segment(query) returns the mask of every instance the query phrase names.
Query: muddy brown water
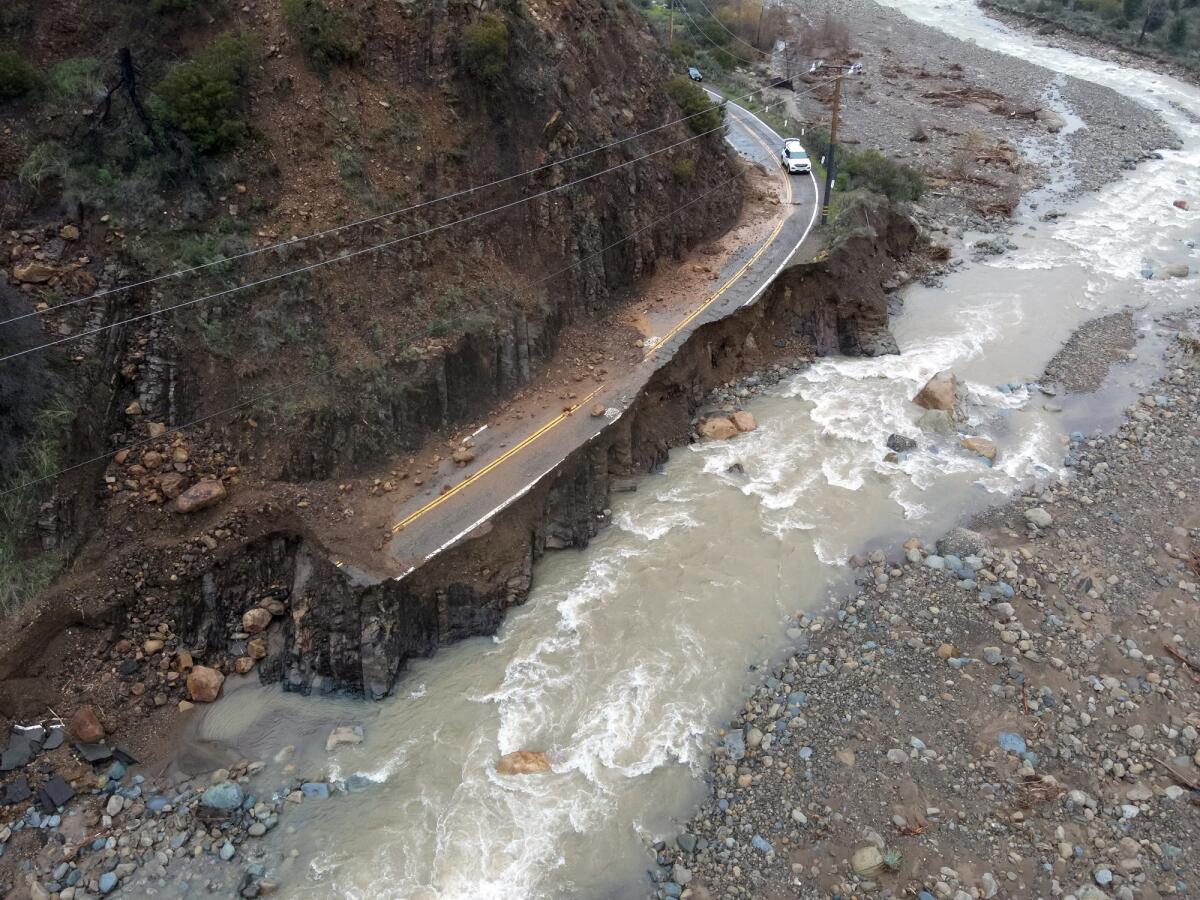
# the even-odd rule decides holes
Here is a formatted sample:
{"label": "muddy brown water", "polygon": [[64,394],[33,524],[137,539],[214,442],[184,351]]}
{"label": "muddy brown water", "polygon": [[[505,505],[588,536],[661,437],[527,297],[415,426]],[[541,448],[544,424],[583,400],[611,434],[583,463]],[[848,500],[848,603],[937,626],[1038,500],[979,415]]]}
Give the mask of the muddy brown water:
{"label": "muddy brown water", "polygon": [[[297,698],[246,680],[206,714],[197,732],[198,747],[231,747],[245,757],[267,759],[292,744],[297,770],[355,788],[289,811],[265,840],[288,897],[419,898],[625,897],[638,895],[647,839],[670,836],[705,790],[700,776],[714,733],[756,677],[752,667],[783,652],[789,615],[818,608],[844,583],[846,555],[912,534],[927,538],[1038,479],[1061,477],[1066,434],[1113,426],[1123,407],[1156,372],[1156,346],[1168,338],[1156,318],[1195,302],[1200,213],[1174,209],[1172,199],[1189,196],[1199,209],[1200,90],[1167,78],[1058,50],[983,18],[968,0],[922,3],[897,1],[887,4],[963,39],[1113,88],[1160,111],[1185,143],[1078,203],[1058,203],[1072,181],[1069,154],[1047,188],[1022,206],[1012,236],[1019,249],[958,271],[939,288],[911,287],[893,327],[903,353],[896,358],[823,360],[749,405],[762,427],[732,442],[680,449],[637,492],[613,498],[613,524],[584,551],[553,553],[537,567],[535,592],[494,637],[468,640],[410,666],[393,698],[381,703]],[[1084,321],[1129,308],[1142,334],[1137,360],[1115,367],[1099,393],[1050,399],[1031,384],[1070,334]],[[956,436],[922,431],[909,399],[932,372],[951,367],[968,386],[972,423],[1001,447],[994,467],[960,449]],[[554,771],[535,777],[500,777],[493,766],[499,755],[524,747],[550,751]],[[363,723],[367,741],[327,756],[322,743],[333,725]],[[893,431],[916,437],[921,447],[898,464],[883,462],[884,440]],[[1178,261],[1194,268],[1188,279],[1145,278]],[[1087,125],[1062,102],[1049,78],[1046,95],[1076,129]],[[1061,135],[1025,152],[1063,156]],[[1051,224],[1037,219],[1052,204],[1067,214]]]}

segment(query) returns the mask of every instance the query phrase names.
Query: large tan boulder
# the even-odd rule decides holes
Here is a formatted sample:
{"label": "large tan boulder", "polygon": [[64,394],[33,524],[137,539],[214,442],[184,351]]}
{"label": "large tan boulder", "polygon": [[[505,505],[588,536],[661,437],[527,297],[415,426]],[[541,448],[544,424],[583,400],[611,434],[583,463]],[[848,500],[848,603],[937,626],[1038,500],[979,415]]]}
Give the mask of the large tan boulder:
{"label": "large tan boulder", "polygon": [[930,410],[953,411],[957,398],[957,380],[953,373],[948,371],[943,371],[934,375],[913,399],[914,404]]}
{"label": "large tan boulder", "polygon": [[201,666],[195,666],[187,676],[187,688],[190,699],[197,702],[214,702],[220,693],[225,677],[220,671],[209,667]]}
{"label": "large tan boulder", "polygon": [[964,448],[990,461],[994,461],[997,457],[998,451],[997,445],[992,441],[981,437],[970,436],[962,438],[961,444]]}
{"label": "large tan boulder", "polygon": [[550,771],[550,764],[547,754],[541,751],[518,750],[501,757],[497,764],[496,769],[498,773],[508,775],[517,775],[536,774]]}
{"label": "large tan boulder", "polygon": [[49,281],[57,274],[57,270],[51,266],[40,261],[33,261],[23,264],[19,264],[14,267],[14,277],[19,281],[27,283],[44,283]]}
{"label": "large tan boulder", "polygon": [[737,426],[727,417],[714,417],[705,420],[698,426],[698,432],[703,440],[725,440],[736,436],[739,432]]}
{"label": "large tan boulder", "polygon": [[272,620],[272,616],[269,610],[261,607],[256,607],[244,612],[242,619],[242,630],[248,634],[258,634],[265,630],[270,624]]}
{"label": "large tan boulder", "polygon": [[738,410],[731,415],[730,419],[736,428],[738,432],[748,432],[753,431],[758,427],[755,418],[749,411],[743,410]]}
{"label": "large tan boulder", "polygon": [[216,480],[200,481],[180,494],[175,502],[175,507],[178,512],[186,514],[196,512],[214,505],[226,497],[227,493],[222,482]]}
{"label": "large tan boulder", "polygon": [[96,743],[104,738],[105,732],[92,706],[82,706],[73,714],[69,723],[69,732],[77,740],[84,743]]}

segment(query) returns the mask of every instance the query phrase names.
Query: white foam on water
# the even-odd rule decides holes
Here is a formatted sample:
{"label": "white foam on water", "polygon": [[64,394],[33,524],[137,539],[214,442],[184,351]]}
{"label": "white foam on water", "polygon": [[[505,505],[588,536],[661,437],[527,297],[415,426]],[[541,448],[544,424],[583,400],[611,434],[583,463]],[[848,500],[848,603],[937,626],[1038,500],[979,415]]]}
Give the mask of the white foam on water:
{"label": "white foam on water", "polygon": [[673,529],[693,527],[698,524],[687,511],[682,509],[665,512],[656,507],[635,508],[626,506],[614,513],[613,522],[618,528],[645,540],[655,541],[670,533]]}

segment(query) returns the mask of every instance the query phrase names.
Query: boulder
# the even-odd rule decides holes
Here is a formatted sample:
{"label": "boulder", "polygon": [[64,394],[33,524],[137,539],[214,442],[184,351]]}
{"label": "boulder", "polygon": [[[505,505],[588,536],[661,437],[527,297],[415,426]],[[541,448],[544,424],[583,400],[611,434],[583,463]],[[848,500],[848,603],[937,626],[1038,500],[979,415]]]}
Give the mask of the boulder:
{"label": "boulder", "polygon": [[261,607],[256,607],[244,612],[242,619],[242,630],[249,634],[258,634],[264,631],[270,624],[272,620],[272,616],[269,610]]}
{"label": "boulder", "polygon": [[1058,113],[1047,108],[1041,108],[1036,111],[1035,116],[1036,120],[1043,124],[1049,133],[1057,133],[1063,129],[1067,124],[1065,118]]}
{"label": "boulder", "polygon": [[218,670],[203,666],[195,666],[187,676],[187,688],[190,699],[197,702],[214,702],[219,695],[225,676]]}
{"label": "boulder", "polygon": [[364,739],[364,728],[360,725],[342,725],[334,728],[327,738],[326,745],[327,752],[331,752],[340,745],[354,745],[361,744]]}
{"label": "boulder", "polygon": [[994,461],[997,457],[998,451],[997,445],[989,439],[975,436],[967,436],[962,439],[961,444],[965,449],[978,455],[990,461]]}
{"label": "boulder", "polygon": [[1179,263],[1166,266],[1163,273],[1168,277],[1177,278],[1186,278],[1190,273],[1190,268],[1188,264],[1184,263]]}
{"label": "boulder", "polygon": [[748,432],[753,431],[758,427],[755,418],[749,411],[743,410],[738,410],[731,415],[730,419],[736,428],[738,432]]}
{"label": "boulder", "polygon": [[200,481],[180,494],[175,502],[176,511],[185,514],[193,513],[211,507],[226,497],[227,493],[222,482],[216,480]]}
{"label": "boulder", "polygon": [[596,418],[604,416],[606,411],[604,404],[600,403],[596,403],[591,407],[590,414],[591,416]]}
{"label": "boulder", "polygon": [[951,435],[957,432],[957,427],[951,412],[943,410],[928,410],[917,419],[917,425],[924,430],[946,435]]}
{"label": "boulder", "polygon": [[948,371],[943,371],[934,375],[913,399],[915,404],[928,410],[953,411],[957,400],[957,380],[953,373]]}
{"label": "boulder", "polygon": [[161,651],[164,646],[164,640],[155,638],[144,640],[143,647],[143,651],[146,656],[151,656]]}
{"label": "boulder", "polygon": [[72,715],[69,725],[70,734],[77,740],[83,743],[97,743],[104,738],[105,732],[92,706],[82,706]]}
{"label": "boulder", "polygon": [[1181,199],[1177,199],[1173,202],[1173,206],[1177,208],[1185,211],[1189,209],[1189,202],[1185,199],[1179,198]]}
{"label": "boulder", "polygon": [[851,861],[854,872],[861,877],[873,877],[881,873],[884,868],[884,860],[881,852],[877,847],[868,845],[857,849],[852,856]]}
{"label": "boulder", "polygon": [[236,673],[242,675],[248,674],[254,668],[256,661],[252,656],[241,656],[235,661],[234,668]]}
{"label": "boulder", "polygon": [[697,429],[703,440],[725,440],[736,436],[739,432],[737,427],[728,417],[715,417],[703,420]]}
{"label": "boulder", "polygon": [[541,751],[518,750],[501,757],[496,766],[498,774],[515,775],[537,774],[550,771],[550,764],[547,754]]}
{"label": "boulder", "polygon": [[60,228],[58,233],[60,238],[67,241],[74,241],[79,239],[80,235],[80,229],[75,224],[65,224]]}
{"label": "boulder", "polygon": [[886,443],[887,448],[897,453],[907,452],[913,450],[917,447],[917,442],[911,438],[895,433],[888,435]]}
{"label": "boulder", "polygon": [[19,264],[14,267],[14,277],[21,282],[38,284],[48,282],[57,274],[57,270],[51,266],[41,261],[31,261],[23,264]]}
{"label": "boulder", "polygon": [[177,472],[168,472],[162,476],[159,483],[159,487],[164,496],[169,500],[173,500],[179,497],[184,491],[187,484],[187,479],[185,475]]}
{"label": "boulder", "polygon": [[468,448],[461,448],[454,451],[452,455],[452,459],[455,464],[460,467],[466,466],[476,458],[475,450]]}
{"label": "boulder", "polygon": [[1025,511],[1024,515],[1027,521],[1039,528],[1045,529],[1051,526],[1052,520],[1051,514],[1041,507],[1034,507]]}
{"label": "boulder", "polygon": [[226,812],[233,812],[242,806],[244,798],[241,787],[233,781],[223,781],[212,785],[204,791],[200,799],[201,805],[210,809]]}

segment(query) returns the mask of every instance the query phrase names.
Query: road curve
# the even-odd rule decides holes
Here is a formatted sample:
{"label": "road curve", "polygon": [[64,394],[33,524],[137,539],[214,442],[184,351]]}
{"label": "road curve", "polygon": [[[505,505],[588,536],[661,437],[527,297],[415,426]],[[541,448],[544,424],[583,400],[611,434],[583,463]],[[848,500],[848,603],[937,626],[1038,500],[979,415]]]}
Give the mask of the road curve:
{"label": "road curve", "polygon": [[[789,176],[783,173],[777,158],[784,138],[745,108],[727,101],[728,141],[741,155],[779,174],[782,213],[765,240],[736,250],[715,283],[719,285],[661,335],[648,339],[642,364],[591,387],[570,409],[550,409],[540,419],[498,423],[480,432],[475,443],[476,458],[470,469],[455,470],[450,488],[432,499],[428,493],[410,499],[396,507],[389,554],[401,565],[400,579],[425,561],[452,546],[530,490],[574,450],[601,432],[609,423],[620,416],[656,370],[665,364],[695,329],[755,302],[811,236],[818,210],[815,176]],[[586,412],[600,402],[607,412],[601,417]]]}

